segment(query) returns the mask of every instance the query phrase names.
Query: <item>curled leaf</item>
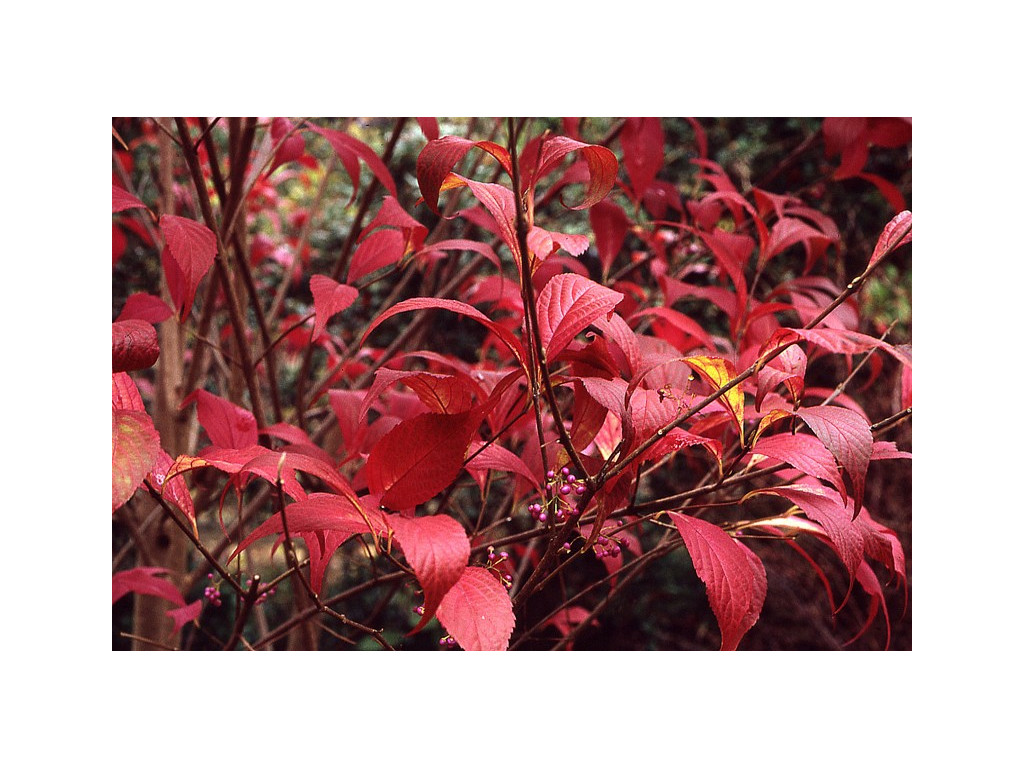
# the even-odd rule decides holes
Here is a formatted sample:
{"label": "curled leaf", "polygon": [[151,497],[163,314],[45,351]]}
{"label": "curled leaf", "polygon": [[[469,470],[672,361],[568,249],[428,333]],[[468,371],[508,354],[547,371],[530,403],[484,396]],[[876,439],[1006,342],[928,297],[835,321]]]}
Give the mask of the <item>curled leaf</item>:
{"label": "curled leaf", "polygon": [[113,372],[122,372],[143,369],[152,366],[159,357],[159,348],[156,330],[152,324],[145,320],[119,320],[112,324],[112,364]]}

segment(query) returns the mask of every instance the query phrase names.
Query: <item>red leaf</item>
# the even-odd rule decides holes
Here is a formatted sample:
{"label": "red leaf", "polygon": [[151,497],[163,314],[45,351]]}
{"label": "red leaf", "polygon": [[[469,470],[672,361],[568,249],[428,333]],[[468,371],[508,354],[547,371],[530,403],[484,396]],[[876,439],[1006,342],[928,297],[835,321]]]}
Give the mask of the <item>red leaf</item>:
{"label": "red leaf", "polygon": [[754,491],[747,495],[766,494],[776,495],[786,499],[798,507],[810,519],[821,525],[847,570],[851,579],[850,589],[857,570],[864,557],[864,537],[860,528],[854,524],[853,515],[847,500],[829,488],[804,485],[775,487]]}
{"label": "red leaf", "polygon": [[615,259],[621,250],[631,226],[631,222],[625,211],[618,205],[607,198],[599,202],[590,208],[589,215],[590,224],[594,234],[595,245],[602,268],[602,276],[608,276]]}
{"label": "red leaf", "polygon": [[[618,162],[613,152],[604,146],[586,144],[564,136],[545,137],[540,148],[540,153],[536,161],[536,170],[532,173],[528,167],[524,169],[524,190],[533,188],[538,180],[556,169],[565,157],[572,152],[581,152],[589,173],[589,177],[582,202],[575,206],[566,206],[573,210],[578,210],[592,206],[604,198],[613,188],[618,171]],[[528,152],[524,151],[524,156],[528,156]]]}
{"label": "red leaf", "polygon": [[891,355],[902,364],[908,366],[912,364],[911,358],[904,350],[868,335],[851,330],[835,328],[818,328],[816,329],[783,329],[782,332],[793,333],[830,352],[841,354],[856,354],[869,351],[874,348],[878,348]]}
{"label": "red leaf", "polygon": [[255,418],[251,412],[223,398],[203,390],[195,390],[181,402],[182,409],[194,401],[197,405],[197,417],[215,447],[245,449],[258,443],[258,430]]}
{"label": "red leaf", "polygon": [[150,416],[143,411],[131,410],[122,410],[115,407],[112,411],[112,513],[128,501],[159,459],[161,450],[159,436]]}
{"label": "red leaf", "polygon": [[439,214],[438,201],[439,195],[446,180],[454,168],[471,148],[478,148],[493,156],[512,177],[511,159],[506,149],[490,141],[482,141],[476,142],[456,136],[446,136],[428,142],[417,158],[417,178],[424,201],[433,212]]}
{"label": "red leaf", "polygon": [[160,352],[156,330],[152,324],[143,320],[123,320],[112,323],[112,372],[122,372],[147,368],[155,364]]}
{"label": "red leaf", "polygon": [[447,299],[421,298],[412,298],[400,302],[376,317],[364,333],[359,345],[364,345],[367,338],[372,331],[384,321],[397,314],[408,311],[423,309],[443,309],[467,316],[484,325],[496,335],[520,361],[524,361],[526,356],[524,350],[516,337],[506,328],[495,323],[474,307],[459,301]]}
{"label": "red leaf", "polygon": [[445,188],[468,186],[470,190],[491,216],[497,225],[497,233],[512,252],[516,265],[521,268],[521,251],[518,240],[516,222],[516,206],[514,196],[511,190],[499,184],[479,182],[464,178],[452,173]]}
{"label": "red leaf", "polygon": [[669,511],[669,516],[675,524],[691,557],[696,573],[706,587],[710,605],[717,619],[722,635],[722,650],[736,650],[743,635],[757,622],[767,590],[765,571],[758,558],[719,527],[706,521]]}
{"label": "red leaf", "polygon": [[112,408],[126,410],[145,411],[145,406],[137,386],[132,378],[126,372],[115,372],[112,376]]}
{"label": "red leaf", "polygon": [[326,275],[313,275],[310,279],[310,287],[314,302],[315,316],[312,338],[314,341],[323,334],[330,318],[348,308],[358,297],[357,289],[349,285],[341,284]]}
{"label": "red leaf", "polygon": [[626,167],[635,199],[640,201],[664,163],[664,137],[659,117],[631,117],[626,119],[620,137]]}
{"label": "red leaf", "polygon": [[134,208],[148,208],[145,204],[122,188],[112,184],[112,212],[115,213]]}
{"label": "red leaf", "polygon": [[424,598],[422,618],[409,634],[415,634],[433,617],[443,597],[459,580],[466,568],[470,554],[470,542],[462,526],[454,519],[446,515],[407,518],[400,515],[390,515],[389,520],[397,541],[423,590]]}
{"label": "red leaf", "polygon": [[609,289],[579,275],[571,274],[559,274],[550,279],[537,298],[538,323],[541,337],[549,363],[553,361],[561,351],[567,347],[577,334],[601,316],[610,316],[617,305],[625,298],[624,294]]}
{"label": "red leaf", "polygon": [[479,423],[479,416],[471,412],[451,414],[423,413],[400,423],[379,440],[370,453],[365,465],[366,479],[371,493],[380,496],[381,503],[395,510],[410,509],[428,500],[453,482],[461,470],[469,443]]}
{"label": "red leaf", "polygon": [[112,577],[112,604],[117,602],[122,597],[131,592],[159,597],[181,607],[185,606],[186,602],[178,588],[172,582],[160,577],[169,573],[168,569],[155,567],[138,567],[129,570],[116,572]]}
{"label": "red leaf", "polygon": [[510,637],[515,626],[515,619],[510,598],[496,576],[485,568],[468,565],[456,584],[446,593],[437,610],[437,617],[446,630],[462,648],[468,651],[506,651]]}
{"label": "red leaf", "polygon": [[514,473],[528,480],[538,492],[542,491],[541,482],[520,457],[496,443],[487,444],[480,450],[482,444],[474,443],[471,447],[471,452],[476,453],[467,463],[467,469],[476,472],[491,470],[496,470]]}
{"label": "red leaf", "polygon": [[838,491],[845,494],[845,486],[833,455],[816,436],[800,433],[793,434],[780,434],[762,438],[756,442],[755,452],[786,463],[806,474],[829,483]]}
{"label": "red leaf", "polygon": [[280,166],[301,158],[305,150],[305,140],[301,133],[293,132],[294,124],[286,118],[278,117],[272,120],[270,130],[271,139],[274,145],[278,147],[268,174]]}
{"label": "red leaf", "polygon": [[501,267],[499,259],[492,248],[486,244],[468,240],[460,239],[452,239],[433,243],[423,249],[423,253],[438,251],[447,251],[451,250],[470,251],[478,253],[482,255],[486,258],[500,271]]}
{"label": "red leaf", "polygon": [[529,248],[537,258],[543,261],[553,254],[560,248],[573,256],[579,256],[585,252],[589,246],[589,241],[587,237],[582,235],[574,235],[548,231],[540,227],[532,226],[527,236],[527,243]]}
{"label": "red leaf", "polygon": [[393,229],[384,229],[373,232],[361,242],[353,255],[349,268],[347,277],[348,283],[354,283],[360,278],[379,269],[400,262],[405,252],[406,239],[400,231]]}
{"label": "red leaf", "polygon": [[[183,293],[179,301],[179,317],[183,320],[190,312],[198,284],[213,265],[217,252],[217,239],[215,234],[203,224],[182,217],[171,215],[162,215],[159,220],[159,226],[164,236],[168,250],[180,273],[180,278],[183,282]],[[168,274],[168,280],[173,279]]]}
{"label": "red leaf", "polygon": [[885,227],[876,244],[869,262],[869,266],[874,263],[886,253],[912,241],[912,213],[908,211],[902,211],[895,216]]}
{"label": "red leaf", "polygon": [[168,475],[174,463],[169,455],[161,449],[158,459],[147,476],[151,483],[160,493],[163,498],[175,504],[192,523],[195,529],[195,511],[193,501],[183,477],[179,475],[172,477],[168,480]]}
{"label": "red leaf", "polygon": [[173,311],[163,300],[156,296],[144,293],[135,293],[128,297],[122,310],[116,321],[129,320],[144,320],[155,325],[167,319],[173,315]]}
{"label": "red leaf", "polygon": [[[807,354],[799,347],[794,344],[784,348],[780,354],[768,362],[757,374],[757,388],[754,406],[759,410],[767,394],[781,385],[785,385],[794,404],[799,404],[804,394]],[[772,337],[760,350],[759,357],[794,338],[788,329],[784,329]]]}
{"label": "red leaf", "polygon": [[378,180],[393,197],[398,197],[395,183],[388,169],[373,150],[366,144],[343,132],[311,125],[311,129],[325,138],[339,156],[352,180],[353,186],[353,200],[359,191],[360,183],[359,165],[352,166],[351,159],[354,155],[365,163]]}
{"label": "red leaf", "polygon": [[859,511],[863,500],[866,474],[872,453],[873,439],[869,424],[863,416],[849,409],[837,406],[819,405],[800,409],[797,413],[832,453],[841,467],[845,469],[851,480],[854,505],[854,518]]}
{"label": "red leaf", "polygon": [[438,122],[435,117],[417,117],[416,120],[425,137],[430,141],[438,139],[440,134]]}
{"label": "red leaf", "polygon": [[475,394],[483,397],[483,393],[468,376],[461,374],[445,376],[420,372],[416,372],[402,379],[402,383],[414,391],[424,405],[435,413],[453,414],[468,411],[473,407]]}
{"label": "red leaf", "polygon": [[713,340],[704,328],[698,323],[684,314],[676,310],[664,306],[645,309],[634,313],[630,319],[652,316],[656,318],[654,325],[655,335],[661,338],[663,334],[658,332],[661,323],[665,323],[693,341],[687,344],[677,344],[666,338],[671,343],[684,354],[697,346],[712,352],[716,350]]}
{"label": "red leaf", "polygon": [[[388,524],[377,510],[356,506],[350,498],[332,493],[314,493],[285,507],[285,515],[290,535],[307,534],[311,532],[331,532],[339,534],[338,546],[353,535],[367,533],[381,537],[387,536]],[[274,534],[283,534],[284,530],[281,514],[279,511],[253,530],[235,549],[228,559],[233,559],[257,540]]]}

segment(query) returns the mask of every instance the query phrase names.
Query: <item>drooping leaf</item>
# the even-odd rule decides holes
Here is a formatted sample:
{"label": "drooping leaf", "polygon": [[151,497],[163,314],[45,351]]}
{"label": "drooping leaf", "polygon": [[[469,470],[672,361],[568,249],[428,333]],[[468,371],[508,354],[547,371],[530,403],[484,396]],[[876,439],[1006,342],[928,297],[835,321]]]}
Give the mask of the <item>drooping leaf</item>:
{"label": "drooping leaf", "polygon": [[196,401],[198,419],[214,446],[224,448],[235,448],[242,449],[258,444],[258,431],[256,419],[250,411],[225,399],[204,390],[195,390],[181,402],[181,408],[186,407]]}
{"label": "drooping leaf", "polygon": [[134,208],[147,208],[147,206],[133,195],[115,184],[112,187],[112,212],[115,213]]}
{"label": "drooping leaf", "polygon": [[152,324],[143,320],[123,320],[112,323],[112,372],[123,372],[147,368],[155,364],[160,352],[156,330]]}
{"label": "drooping leaf", "polygon": [[[173,215],[166,214],[161,216],[158,223],[165,240],[168,251],[180,273],[180,278],[183,282],[183,291],[178,307],[180,319],[184,320],[191,310],[195,294],[199,283],[213,265],[217,252],[217,236],[204,225],[189,219]],[[168,274],[168,282],[173,278]]]}
{"label": "drooping leaf", "polygon": [[682,352],[687,352],[696,347],[701,347],[709,351],[715,351],[715,344],[705,329],[693,319],[682,313],[669,307],[662,306],[647,308],[634,313],[630,319],[646,317],[653,317],[655,321],[653,326],[656,336],[663,337],[659,330],[659,324],[664,323],[677,331],[690,340],[686,345],[677,344],[673,338],[666,336],[666,340]]}
{"label": "drooping leaf", "polygon": [[151,294],[141,293],[135,293],[128,297],[121,312],[117,317],[117,321],[132,320],[143,320],[155,325],[173,316],[174,312],[162,299]]}
{"label": "drooping leaf", "polygon": [[441,601],[436,614],[441,624],[463,649],[470,651],[506,651],[510,637],[515,626],[515,617],[509,595],[496,576],[486,569],[478,566],[468,566],[454,586],[449,589]]}
{"label": "drooping leaf", "polygon": [[150,416],[143,411],[119,409],[115,407],[112,411],[112,512],[121,507],[135,493],[158,460],[161,452],[159,436]]}
{"label": "drooping leaf", "polygon": [[350,202],[355,199],[360,187],[360,172],[358,164],[353,164],[352,158],[357,158],[366,164],[376,178],[392,197],[398,198],[397,189],[394,180],[386,166],[372,149],[364,143],[342,131],[311,125],[312,130],[325,138],[338,155],[350,176],[353,186],[353,194]]}
{"label": "drooping leaf", "polygon": [[450,251],[454,250],[475,252],[483,256],[500,271],[501,267],[499,259],[490,245],[469,240],[461,239],[451,239],[432,243],[423,249],[424,253],[436,251]]}
{"label": "drooping leaf", "polygon": [[635,200],[641,200],[664,163],[664,138],[660,117],[628,117],[625,122],[620,137],[624,156],[624,160]]}
{"label": "drooping leaf", "polygon": [[159,597],[178,606],[185,606],[186,602],[180,591],[173,583],[162,577],[169,574],[169,569],[157,567],[137,567],[132,569],[115,572],[112,577],[112,604],[131,592]]}
{"label": "drooping leaf", "polygon": [[399,313],[416,310],[435,309],[443,309],[467,316],[482,324],[494,333],[520,361],[526,361],[525,351],[517,338],[506,328],[496,323],[474,307],[459,301],[447,299],[425,298],[413,298],[399,302],[388,310],[377,316],[364,333],[359,345],[365,344],[366,339],[375,328],[388,319]]}
{"label": "drooping leaf", "polygon": [[[799,405],[804,393],[807,355],[796,343],[783,348],[780,354],[770,360],[757,372],[757,389],[755,399],[755,407],[760,410],[765,397],[782,384],[786,387],[794,405]],[[791,333],[775,334],[760,350],[759,357],[796,338]]]}
{"label": "drooping leaf", "polygon": [[271,121],[270,130],[270,138],[273,145],[277,147],[272,163],[267,171],[268,175],[282,165],[300,159],[305,151],[305,140],[301,133],[295,130],[294,123],[286,118],[276,117]]}
{"label": "drooping leaf", "polygon": [[526,479],[538,492],[542,492],[542,486],[540,481],[521,458],[506,448],[496,443],[490,443],[485,446],[474,442],[470,447],[470,455],[475,454],[467,463],[467,469],[471,472],[481,472],[489,470],[496,470],[514,473]]}
{"label": "drooping leaf", "polygon": [[620,206],[609,199],[605,199],[592,206],[589,211],[589,217],[591,228],[594,234],[595,245],[602,268],[602,273],[605,277],[610,273],[611,267],[622,248],[631,226],[631,222],[627,214]]}
{"label": "drooping leaf", "polygon": [[910,357],[898,346],[891,345],[882,340],[856,331],[840,328],[817,328],[813,329],[784,329],[826,350],[839,354],[856,354],[863,353],[875,348],[883,350],[904,365],[910,366],[912,361]]}
{"label": "drooping leaf", "polygon": [[750,550],[742,546],[718,526],[703,520],[670,511],[669,516],[675,524],[691,557],[696,573],[706,587],[710,605],[717,619],[722,635],[721,650],[736,650],[742,637],[756,622],[760,614],[767,588],[763,566]]}
{"label": "drooping leaf", "polygon": [[398,263],[405,253],[406,242],[402,233],[394,229],[383,229],[372,232],[368,237],[361,241],[352,257],[347,276],[348,282],[354,283],[364,276],[384,267]]}
{"label": "drooping leaf", "polygon": [[[693,356],[682,360],[702,377],[716,391],[724,386],[731,380],[737,377],[735,366],[729,361],[722,358],[703,356]],[[726,406],[738,428],[741,442],[744,434],[743,420],[744,406],[744,398],[742,389],[740,385],[735,385],[720,396],[720,401]]]}
{"label": "drooping leaf", "polygon": [[775,495],[786,499],[799,508],[808,518],[821,525],[847,570],[851,580],[850,585],[851,590],[856,571],[864,556],[864,540],[861,530],[854,524],[853,513],[847,500],[834,491],[828,488],[803,484],[792,486],[784,486],[762,489],[751,492],[748,496],[766,494]]}
{"label": "drooping leaf", "polygon": [[400,423],[380,439],[372,449],[365,465],[366,479],[371,493],[380,496],[381,503],[395,510],[410,509],[430,499],[454,481],[461,470],[470,441],[479,424],[480,417],[473,411],[455,414],[424,413]]}
{"label": "drooping leaf", "polygon": [[417,117],[416,120],[425,137],[430,141],[438,139],[440,134],[439,125],[436,117]]}
{"label": "drooping leaf", "polygon": [[511,190],[501,184],[480,182],[465,178],[453,173],[445,184],[444,189],[466,186],[490,215],[495,223],[495,230],[511,252],[516,265],[521,268],[522,251],[518,242],[515,198]]}
{"label": "drooping leaf", "polygon": [[348,308],[358,297],[357,289],[349,285],[341,284],[326,275],[313,275],[310,279],[310,287],[316,312],[312,336],[313,340],[318,339],[324,332],[330,318]]}
{"label": "drooping leaf", "polygon": [[549,363],[584,329],[599,317],[611,315],[615,307],[625,298],[624,294],[609,289],[579,275],[571,274],[559,274],[550,279],[537,297],[537,312],[540,335]]}
{"label": "drooping leaf", "polygon": [[333,493],[311,493],[304,499],[296,501],[286,506],[284,522],[279,511],[254,529],[231,553],[229,560],[233,559],[257,540],[273,535],[283,534],[285,520],[291,536],[313,532],[332,532],[340,535],[339,545],[349,538],[362,533],[370,533],[378,537],[386,537],[389,529],[387,522],[378,510],[353,503],[352,499]]}
{"label": "drooping leaf", "polygon": [[859,512],[864,494],[866,473],[871,459],[873,439],[869,422],[859,413],[844,407],[827,405],[800,408],[797,413],[832,453],[841,467],[845,469],[851,480],[854,505],[854,517]]}
{"label": "drooping leaf", "polygon": [[757,441],[755,452],[783,462],[811,476],[828,483],[845,496],[846,490],[834,456],[816,436],[800,433],[785,433],[761,438]]}
{"label": "drooping leaf", "polygon": [[470,554],[470,542],[462,525],[452,518],[443,514],[426,517],[406,517],[397,514],[388,516],[394,532],[395,540],[401,548],[423,591],[424,597],[422,618],[409,634],[415,634],[433,617],[443,597],[459,580],[466,568]]}

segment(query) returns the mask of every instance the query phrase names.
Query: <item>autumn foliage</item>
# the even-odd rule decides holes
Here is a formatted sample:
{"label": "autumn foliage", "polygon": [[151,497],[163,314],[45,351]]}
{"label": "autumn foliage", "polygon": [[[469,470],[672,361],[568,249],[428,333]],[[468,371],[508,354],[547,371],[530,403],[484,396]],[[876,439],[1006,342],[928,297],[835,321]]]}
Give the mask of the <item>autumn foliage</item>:
{"label": "autumn foliage", "polygon": [[[256,119],[114,119],[113,141],[112,507],[115,646],[193,648],[573,649],[604,632],[622,597],[657,571],[669,596],[689,589],[701,603],[651,600],[666,616],[707,609],[713,615],[711,647],[737,650],[762,616],[780,552],[815,579],[833,617],[854,610],[862,617],[849,643],[908,619],[907,539],[868,490],[888,477],[880,467],[911,458],[889,431],[909,435],[912,367],[908,328],[863,313],[864,290],[911,247],[910,189],[872,160],[877,153],[909,148],[910,121],[896,118],[828,118],[776,158],[763,180],[738,177],[717,158],[710,121],[630,117],[618,120]],[[837,220],[828,202],[853,186],[886,213],[881,223]],[[694,647],[660,638],[646,641],[651,648]]]}

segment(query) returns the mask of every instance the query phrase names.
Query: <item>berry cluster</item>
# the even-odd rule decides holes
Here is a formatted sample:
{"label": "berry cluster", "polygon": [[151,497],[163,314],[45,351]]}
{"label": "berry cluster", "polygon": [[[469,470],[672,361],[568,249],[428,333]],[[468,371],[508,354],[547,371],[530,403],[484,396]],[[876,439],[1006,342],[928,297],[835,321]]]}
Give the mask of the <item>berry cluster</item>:
{"label": "berry cluster", "polygon": [[497,567],[507,563],[509,557],[509,553],[505,551],[495,553],[493,547],[488,547],[487,567],[494,571],[499,578],[503,586],[507,589],[511,589],[513,582],[511,573],[507,573],[505,569]]}
{"label": "berry cluster", "polygon": [[[204,588],[204,596],[210,603],[213,607],[219,607],[222,605],[220,589],[215,585],[211,584]],[[212,572],[207,574],[207,578],[212,581],[214,579],[214,575]]]}
{"label": "berry cluster", "polygon": [[[276,587],[271,587],[270,589],[259,594],[256,599],[255,605],[260,605],[276,593]],[[246,582],[246,589],[250,588],[252,584],[252,578],[249,578]]]}
{"label": "berry cluster", "polygon": [[551,469],[546,473],[547,479],[546,484],[550,499],[547,503],[543,504],[536,502],[528,505],[527,510],[535,521],[546,523],[552,516],[556,522],[563,522],[567,516],[575,516],[580,514],[579,508],[567,497],[582,495],[586,490],[586,486],[573,475],[568,467],[562,467],[560,474]]}
{"label": "berry cluster", "polygon": [[442,648],[452,648],[456,647],[457,643],[453,637],[449,635],[446,635],[439,640],[439,646]]}

